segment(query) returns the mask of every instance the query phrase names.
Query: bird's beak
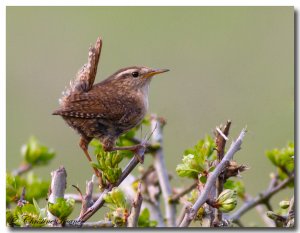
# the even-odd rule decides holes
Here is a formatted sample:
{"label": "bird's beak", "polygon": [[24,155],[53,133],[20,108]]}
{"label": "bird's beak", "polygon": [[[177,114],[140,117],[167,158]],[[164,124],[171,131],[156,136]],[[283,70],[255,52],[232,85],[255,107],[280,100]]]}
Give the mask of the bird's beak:
{"label": "bird's beak", "polygon": [[164,73],[164,72],[168,72],[170,70],[168,69],[155,69],[151,70],[143,76],[146,78],[151,77],[157,74]]}

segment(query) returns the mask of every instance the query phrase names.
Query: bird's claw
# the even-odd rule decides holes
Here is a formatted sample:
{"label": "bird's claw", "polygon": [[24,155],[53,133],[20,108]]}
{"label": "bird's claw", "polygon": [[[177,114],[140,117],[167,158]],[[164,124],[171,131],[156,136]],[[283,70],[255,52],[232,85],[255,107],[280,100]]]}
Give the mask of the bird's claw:
{"label": "bird's claw", "polygon": [[144,155],[146,150],[146,146],[143,142],[142,144],[137,145],[135,151],[134,149],[134,153],[136,157],[142,165],[144,162]]}

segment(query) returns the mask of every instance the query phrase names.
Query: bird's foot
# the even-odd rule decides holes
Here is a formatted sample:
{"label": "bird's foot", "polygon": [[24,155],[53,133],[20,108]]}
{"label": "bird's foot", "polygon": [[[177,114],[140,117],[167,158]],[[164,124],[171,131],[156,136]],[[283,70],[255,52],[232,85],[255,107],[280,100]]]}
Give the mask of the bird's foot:
{"label": "bird's foot", "polygon": [[136,145],[134,149],[132,151],[141,164],[145,163],[144,162],[144,156],[146,149],[146,144],[142,143],[137,145]]}

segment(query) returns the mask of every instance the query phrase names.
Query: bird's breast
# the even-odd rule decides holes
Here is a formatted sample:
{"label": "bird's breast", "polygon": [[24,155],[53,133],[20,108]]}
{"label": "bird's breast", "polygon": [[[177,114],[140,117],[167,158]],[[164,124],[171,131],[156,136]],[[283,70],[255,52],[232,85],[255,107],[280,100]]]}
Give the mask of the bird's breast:
{"label": "bird's breast", "polygon": [[125,97],[122,101],[124,103],[123,108],[124,106],[121,117],[118,122],[119,127],[125,131],[129,130],[137,125],[142,121],[146,114],[148,110],[149,105],[147,96],[140,92],[130,94]]}

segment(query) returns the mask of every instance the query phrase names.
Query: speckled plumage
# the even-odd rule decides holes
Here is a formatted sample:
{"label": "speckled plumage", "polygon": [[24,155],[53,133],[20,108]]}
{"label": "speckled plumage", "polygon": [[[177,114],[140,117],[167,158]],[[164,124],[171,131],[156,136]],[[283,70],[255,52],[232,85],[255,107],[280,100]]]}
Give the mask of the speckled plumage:
{"label": "speckled plumage", "polygon": [[[82,92],[72,91],[61,99],[61,107],[53,113],[53,114],[62,116],[69,126],[73,128],[85,139],[89,141],[93,138],[97,138],[108,147],[113,146],[116,139],[122,134],[134,127],[142,121],[148,109],[148,89],[151,78],[138,77],[138,78],[131,77],[131,73],[135,71],[142,73],[152,69],[144,67],[128,67],[128,68],[120,70],[105,80],[95,85],[87,92]],[[117,75],[123,73],[121,76]],[[124,73],[124,70],[128,71]]]}

